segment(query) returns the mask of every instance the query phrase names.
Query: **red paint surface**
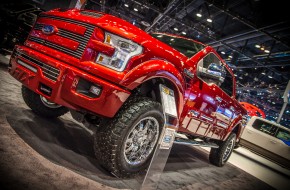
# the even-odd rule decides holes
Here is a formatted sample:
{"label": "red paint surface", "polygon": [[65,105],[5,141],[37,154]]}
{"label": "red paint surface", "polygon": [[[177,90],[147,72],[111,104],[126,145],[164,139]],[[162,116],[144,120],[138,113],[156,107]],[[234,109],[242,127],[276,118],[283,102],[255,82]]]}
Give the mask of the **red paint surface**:
{"label": "red paint surface", "polygon": [[240,103],[247,111],[248,115],[252,117],[252,116],[256,116],[264,118],[266,118],[266,116],[264,112],[262,110],[255,106],[249,103],[245,102],[240,102]]}
{"label": "red paint surface", "polygon": [[[44,96],[48,99],[59,104],[75,109],[84,109],[102,116],[113,117],[135,88],[146,81],[155,78],[165,78],[173,84],[175,93],[180,125],[179,130],[187,133],[219,139],[223,139],[227,137],[230,131],[240,123],[245,111],[235,99],[235,88],[233,93],[233,97],[230,97],[215,85],[208,85],[196,76],[196,66],[199,60],[211,52],[215,54],[221,59],[212,47],[207,47],[189,59],[178,51],[159,41],[140,29],[125,21],[107,14],[99,18],[90,17],[80,14],[79,10],[71,10],[63,12],[57,10],[53,10],[44,14],[51,15],[93,25],[95,28],[88,41],[80,59],[78,59],[60,51],[53,49],[41,44],[27,40],[24,46],[17,46],[16,50],[27,54],[34,58],[54,67],[60,69],[60,75],[55,83],[43,76],[41,68],[32,63],[27,60],[25,62],[37,68],[39,72],[33,73],[15,62],[18,59],[12,56],[10,74],[34,91]],[[104,43],[104,32],[106,31],[131,40],[143,47],[142,54],[132,57],[123,71],[119,72],[96,63],[95,61],[99,52],[109,55],[113,54],[114,48]],[[103,87],[101,96],[97,98],[89,98],[75,92],[75,83],[80,77],[97,84]],[[48,18],[41,18],[37,22],[51,25],[81,35],[85,34],[86,28],[76,23],[69,23]],[[43,39],[56,43],[71,50],[75,50],[79,44],[78,42],[58,36],[58,33],[46,36],[39,31],[32,30],[31,35],[38,36]],[[232,105],[231,115],[228,124],[221,120],[215,115],[217,109],[221,109],[221,114]],[[54,92],[49,97],[39,91],[39,83],[42,83],[52,88]],[[189,83],[185,83],[183,69],[187,69],[195,75]],[[196,117],[191,114],[192,109],[196,111],[200,114]],[[215,99],[216,95],[222,98],[222,102],[217,102]],[[223,123],[227,127],[219,127],[216,122]],[[229,72],[234,75],[225,63],[224,63]],[[211,123],[204,118],[212,119]]]}

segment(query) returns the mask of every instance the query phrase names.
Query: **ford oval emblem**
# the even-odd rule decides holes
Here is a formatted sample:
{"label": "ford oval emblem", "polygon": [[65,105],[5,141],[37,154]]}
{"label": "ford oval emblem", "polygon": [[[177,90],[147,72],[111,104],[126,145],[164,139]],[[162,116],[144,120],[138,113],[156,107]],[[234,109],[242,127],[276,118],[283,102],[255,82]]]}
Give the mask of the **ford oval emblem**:
{"label": "ford oval emblem", "polygon": [[44,25],[42,28],[42,32],[47,35],[50,35],[54,33],[55,31],[56,33],[56,28],[54,26],[50,25]]}

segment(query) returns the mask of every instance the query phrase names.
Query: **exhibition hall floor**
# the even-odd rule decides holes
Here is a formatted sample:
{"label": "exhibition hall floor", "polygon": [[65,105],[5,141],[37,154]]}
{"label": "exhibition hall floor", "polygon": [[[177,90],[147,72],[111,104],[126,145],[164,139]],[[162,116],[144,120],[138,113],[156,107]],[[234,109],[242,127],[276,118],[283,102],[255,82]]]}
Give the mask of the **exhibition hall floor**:
{"label": "exhibition hall floor", "polygon": [[[91,133],[80,124],[72,120],[69,114],[63,116],[58,119],[49,119],[42,118],[34,114],[24,103],[21,97],[21,85],[7,73],[7,60],[1,60],[0,69],[0,185],[0,189],[113,189],[129,189],[137,186],[142,181],[140,176],[135,179],[128,179],[124,180],[116,178],[102,168],[94,157],[93,148],[92,137]],[[240,148],[235,151],[229,163],[225,166],[221,168],[211,165],[208,160],[208,153],[206,149],[198,148],[182,145],[174,145],[157,189],[264,189],[286,189],[286,183],[289,186],[290,171],[270,162],[267,160],[255,155],[247,150]]]}

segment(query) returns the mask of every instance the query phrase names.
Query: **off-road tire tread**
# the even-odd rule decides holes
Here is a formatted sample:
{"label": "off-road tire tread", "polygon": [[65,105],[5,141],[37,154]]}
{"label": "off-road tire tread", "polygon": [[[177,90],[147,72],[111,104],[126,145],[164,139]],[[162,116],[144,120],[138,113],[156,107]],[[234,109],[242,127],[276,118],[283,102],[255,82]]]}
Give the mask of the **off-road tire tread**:
{"label": "off-road tire tread", "polygon": [[22,90],[22,95],[24,102],[28,105],[26,106],[30,107],[33,112],[38,115],[43,117],[50,118],[55,118],[61,116],[65,114],[69,111],[66,107],[63,106],[58,108],[49,108],[44,105],[40,99],[40,95],[36,93],[24,86],[22,86],[21,92]]}
{"label": "off-road tire tread", "polygon": [[[226,149],[228,144],[232,138],[236,138],[236,134],[235,133],[231,133],[228,137],[226,141],[220,141],[219,146],[219,148],[211,148],[209,156],[209,162],[216,166],[221,167],[226,163],[229,158],[227,159],[225,163],[222,162],[223,154]],[[233,151],[234,147],[233,149],[230,151]]]}
{"label": "off-road tire tread", "polygon": [[125,139],[122,139],[122,135],[126,130],[130,123],[132,119],[136,119],[138,117],[138,113],[142,112],[147,110],[156,109],[162,110],[161,104],[149,98],[145,97],[141,97],[135,96],[136,97],[131,97],[127,100],[119,111],[116,115],[112,120],[108,119],[103,119],[100,124],[100,125],[95,134],[94,143],[94,148],[95,154],[100,164],[105,168],[110,171],[115,175],[122,178],[132,177],[140,172],[133,173],[122,170],[122,168],[117,161],[119,153],[117,147],[118,145],[122,145]]}

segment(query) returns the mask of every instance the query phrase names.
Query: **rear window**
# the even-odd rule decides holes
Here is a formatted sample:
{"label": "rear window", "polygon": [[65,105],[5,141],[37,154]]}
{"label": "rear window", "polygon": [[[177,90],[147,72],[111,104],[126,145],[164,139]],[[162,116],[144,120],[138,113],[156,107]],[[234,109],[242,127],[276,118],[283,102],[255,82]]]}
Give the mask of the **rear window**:
{"label": "rear window", "polygon": [[290,141],[290,132],[283,129],[278,129],[278,131],[276,137],[279,139],[286,141]]}
{"label": "rear window", "polygon": [[274,125],[263,121],[258,119],[256,119],[253,124],[252,126],[256,129],[261,131],[267,134],[274,135],[275,135],[276,131],[277,131],[278,127]]}
{"label": "rear window", "polygon": [[189,58],[196,54],[198,52],[205,48],[205,46],[201,44],[197,43],[192,40],[182,38],[174,36],[171,36],[163,34],[152,34],[150,35],[162,42],[170,46],[176,50],[180,52]]}

